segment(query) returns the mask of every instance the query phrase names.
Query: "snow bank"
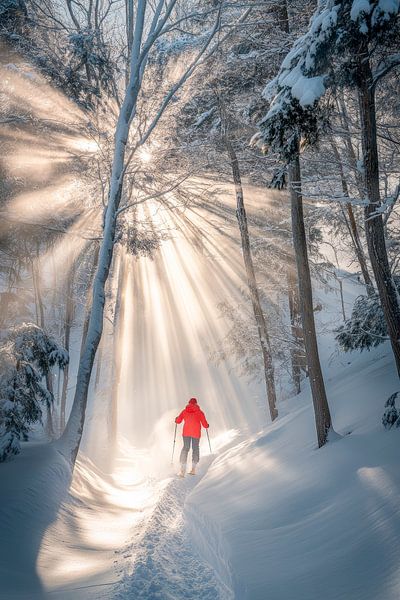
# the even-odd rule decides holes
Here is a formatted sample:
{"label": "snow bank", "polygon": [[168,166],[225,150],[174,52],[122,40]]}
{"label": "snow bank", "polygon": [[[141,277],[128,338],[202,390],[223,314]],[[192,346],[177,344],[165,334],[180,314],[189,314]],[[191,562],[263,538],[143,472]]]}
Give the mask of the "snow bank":
{"label": "snow bank", "polygon": [[134,540],[124,551],[133,557],[131,566],[127,569],[115,596],[115,600],[135,599],[154,600],[233,600],[232,590],[220,576],[213,563],[201,560],[193,544],[190,533],[184,525],[182,510],[186,496],[196,484],[198,477],[202,477],[209,463],[209,459],[204,459],[197,478],[188,477],[183,480],[174,478],[170,480],[160,497],[153,513],[146,524],[143,534]]}
{"label": "snow bank", "polygon": [[43,586],[37,572],[36,564],[43,537],[48,527],[56,518],[60,505],[66,494],[70,483],[71,475],[69,466],[52,444],[25,444],[23,453],[11,461],[1,465],[0,520],[1,541],[0,546],[0,600],[18,599],[33,600],[44,598],[45,594]]}
{"label": "snow bank", "polygon": [[[335,430],[343,436],[318,450],[309,388],[305,388],[302,394],[279,405],[279,419],[252,438],[233,445],[216,459],[206,475],[186,501],[186,510],[192,533],[203,558],[214,566],[231,584],[237,599],[309,600],[320,597],[326,600],[393,600],[399,597],[400,589],[398,536],[400,531],[399,431],[384,431],[381,421],[385,399],[400,387],[389,345],[385,344],[369,352],[344,354],[337,351],[332,332],[339,323],[337,298],[332,291],[315,290],[315,302],[325,308],[317,314],[320,352]],[[347,278],[344,283],[345,305],[348,311],[361,291],[355,280]]]}
{"label": "snow bank", "polygon": [[146,472],[151,460],[146,454],[125,443],[112,475],[104,473],[84,455],[79,456],[72,480],[69,466],[53,444],[29,444],[23,444],[22,453],[16,459],[1,465],[0,520],[0,600],[42,600],[55,597],[65,600],[92,600],[109,599],[124,570],[124,563],[131,558],[121,551],[138,533],[158,502],[166,481],[151,480]]}
{"label": "snow bank", "polygon": [[[187,505],[190,521],[196,513],[198,528],[192,528],[203,557],[221,571],[224,578],[228,562],[236,599],[244,600],[279,600],[323,598],[327,600],[397,600],[400,596],[399,548],[400,516],[399,431],[385,431],[380,423],[384,400],[399,387],[389,347],[385,346],[368,353],[337,357],[326,372],[328,393],[336,429],[343,437],[317,451],[309,389],[286,404],[287,414],[252,439],[241,443],[218,457],[207,474],[188,499]],[[219,547],[224,549],[224,559],[215,559],[215,542],[205,543],[204,529],[219,531]],[[322,347],[322,353],[328,354],[329,347]]]}

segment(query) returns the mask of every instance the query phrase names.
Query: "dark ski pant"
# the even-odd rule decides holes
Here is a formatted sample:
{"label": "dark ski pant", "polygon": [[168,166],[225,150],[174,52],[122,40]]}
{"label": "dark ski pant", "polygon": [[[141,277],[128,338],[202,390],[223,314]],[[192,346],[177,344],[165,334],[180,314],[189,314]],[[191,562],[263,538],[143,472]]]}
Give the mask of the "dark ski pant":
{"label": "dark ski pant", "polygon": [[183,436],[183,441],[184,445],[181,452],[180,457],[180,461],[181,465],[186,465],[188,454],[192,444],[192,460],[193,464],[197,464],[199,461],[199,443],[201,439],[187,436]]}

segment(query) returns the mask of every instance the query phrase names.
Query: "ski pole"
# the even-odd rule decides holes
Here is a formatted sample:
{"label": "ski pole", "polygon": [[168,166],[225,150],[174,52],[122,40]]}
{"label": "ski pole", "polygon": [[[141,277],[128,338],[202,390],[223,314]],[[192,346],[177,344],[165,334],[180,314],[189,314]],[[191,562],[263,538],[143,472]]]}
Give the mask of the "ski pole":
{"label": "ski pole", "polygon": [[211,446],[210,441],[208,430],[208,427],[206,430],[208,441],[210,452],[212,454]]}
{"label": "ski pole", "polygon": [[175,430],[174,435],[173,448],[171,462],[172,465],[173,463],[174,452],[176,440],[177,424],[175,424]]}

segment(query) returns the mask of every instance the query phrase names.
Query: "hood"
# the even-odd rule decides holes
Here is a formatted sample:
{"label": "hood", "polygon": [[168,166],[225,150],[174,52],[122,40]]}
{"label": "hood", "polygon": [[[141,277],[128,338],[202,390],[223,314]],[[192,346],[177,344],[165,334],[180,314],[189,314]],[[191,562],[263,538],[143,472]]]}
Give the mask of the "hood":
{"label": "hood", "polygon": [[187,412],[196,412],[200,410],[200,408],[198,404],[187,404],[186,409]]}

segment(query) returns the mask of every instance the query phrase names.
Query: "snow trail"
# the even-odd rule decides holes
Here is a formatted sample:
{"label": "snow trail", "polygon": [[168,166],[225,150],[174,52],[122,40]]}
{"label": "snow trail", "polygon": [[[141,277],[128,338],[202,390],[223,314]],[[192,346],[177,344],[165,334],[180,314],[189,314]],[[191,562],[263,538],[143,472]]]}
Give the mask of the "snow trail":
{"label": "snow trail", "polygon": [[146,600],[185,600],[191,598],[200,598],[204,600],[232,600],[234,596],[232,591],[219,577],[216,571],[200,557],[194,545],[186,523],[184,510],[185,500],[205,474],[212,460],[208,457],[204,459],[198,476],[192,477],[188,476],[184,479],[174,479],[169,482],[147,524],[143,535],[138,542],[133,542],[121,552],[125,555],[131,555],[135,557],[117,590],[114,600],[122,600],[129,597]]}
{"label": "snow trail", "polygon": [[[187,500],[207,472],[214,459],[214,455],[203,455],[198,475],[181,479],[173,476],[169,458],[165,453],[155,462],[154,448],[140,449],[130,446],[126,440],[111,473],[105,473],[81,453],[71,483],[62,457],[52,445],[25,447],[18,459],[6,465],[9,469],[4,484],[7,493],[0,511],[0,523],[9,543],[3,544],[4,556],[1,564],[10,569],[1,571],[0,600],[50,600],[54,598],[88,600],[114,600],[132,598],[151,600],[175,600],[201,598],[205,600],[231,600],[233,596],[224,571],[214,564],[213,544],[215,536],[208,529],[210,551],[204,552],[192,530],[203,527],[191,510],[186,512]],[[215,439],[215,447],[225,446],[234,440],[234,431],[227,436]],[[13,493],[18,481],[20,492],[16,507]],[[12,569],[6,556],[12,551]],[[20,527],[21,517],[24,525]]]}

